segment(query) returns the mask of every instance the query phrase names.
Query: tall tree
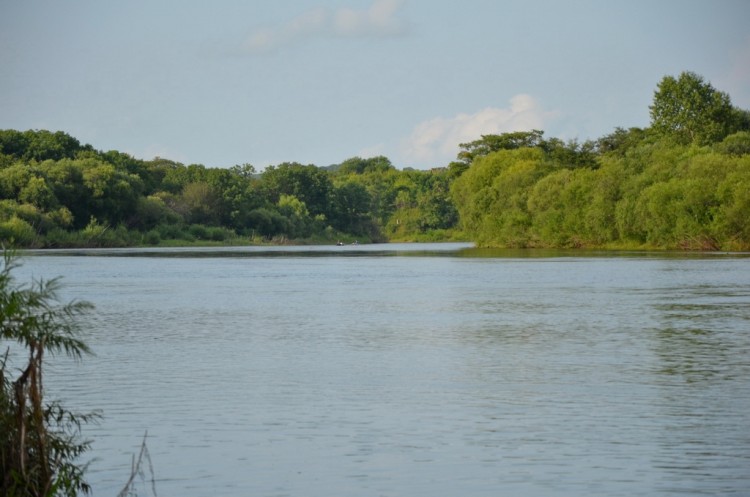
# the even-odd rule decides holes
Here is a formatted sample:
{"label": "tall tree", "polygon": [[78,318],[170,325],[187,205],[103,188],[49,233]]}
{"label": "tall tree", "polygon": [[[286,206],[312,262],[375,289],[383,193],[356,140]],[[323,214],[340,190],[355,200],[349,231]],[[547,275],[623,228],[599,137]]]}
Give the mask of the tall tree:
{"label": "tall tree", "polygon": [[667,76],[658,84],[650,110],[651,120],[651,127],[657,134],[670,137],[682,144],[694,143],[702,145],[719,142],[736,128],[737,113],[731,103],[729,95],[717,90],[700,76],[692,72],[682,72],[678,78]]}
{"label": "tall tree", "polygon": [[512,150],[520,148],[531,148],[541,146],[544,142],[542,130],[532,130],[530,131],[519,131],[504,133],[498,135],[494,134],[482,135],[480,139],[467,143],[463,143],[459,145],[462,150],[458,153],[458,159],[463,162],[469,164],[475,159],[500,150]]}
{"label": "tall tree", "polygon": [[330,220],[332,225],[339,230],[355,234],[363,234],[365,225],[367,220],[372,199],[364,185],[354,181],[347,181],[335,186],[333,193],[333,202],[332,215]]}
{"label": "tall tree", "polygon": [[329,217],[331,209],[331,198],[333,191],[333,185],[329,173],[313,165],[304,165],[297,163],[283,163],[277,166],[269,166],[264,172],[262,176],[263,185],[272,203],[277,203],[282,194],[295,196],[307,206],[311,215],[315,216],[321,214]]}
{"label": "tall tree", "polygon": [[342,162],[337,172],[341,174],[363,174],[369,172],[385,172],[391,170],[395,170],[395,168],[387,157],[383,156],[377,156],[368,158],[353,157]]}

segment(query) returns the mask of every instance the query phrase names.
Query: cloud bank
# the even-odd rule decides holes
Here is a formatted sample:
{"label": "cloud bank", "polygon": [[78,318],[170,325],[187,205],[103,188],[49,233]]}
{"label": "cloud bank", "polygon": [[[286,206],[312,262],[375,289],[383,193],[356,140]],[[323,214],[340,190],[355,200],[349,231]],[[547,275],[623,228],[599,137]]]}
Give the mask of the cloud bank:
{"label": "cloud bank", "polygon": [[449,118],[439,117],[425,121],[417,125],[402,145],[402,154],[407,162],[442,166],[455,159],[459,149],[459,144],[479,139],[483,134],[498,134],[515,131],[528,131],[534,129],[544,129],[545,124],[557,116],[557,112],[544,111],[532,96],[525,94],[519,94],[510,99],[508,108],[489,107],[472,114],[463,113]]}
{"label": "cloud bank", "polygon": [[316,8],[303,13],[287,22],[277,26],[258,29],[249,36],[243,45],[243,50],[247,53],[261,53],[273,51],[281,47],[303,42],[309,39],[319,37],[347,37],[351,38],[372,37],[387,37],[400,35],[406,32],[406,23],[398,17],[398,13],[406,0],[374,0],[368,9],[362,10],[347,8],[332,10],[322,7]]}

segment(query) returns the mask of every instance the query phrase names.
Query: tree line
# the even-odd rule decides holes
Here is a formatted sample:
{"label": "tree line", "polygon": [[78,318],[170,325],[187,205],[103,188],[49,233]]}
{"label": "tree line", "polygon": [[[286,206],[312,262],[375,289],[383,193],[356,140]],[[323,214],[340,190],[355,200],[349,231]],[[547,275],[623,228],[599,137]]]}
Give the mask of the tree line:
{"label": "tree line", "polygon": [[249,163],[227,169],[211,168],[198,164],[186,165],[166,159],[140,160],[118,151],[98,151],[63,132],[2,130],[0,134],[0,239],[24,247],[115,246],[162,243],[171,240],[179,242],[224,242],[242,240],[266,241],[303,240],[325,242],[354,239],[377,242],[402,237],[411,238],[454,227],[458,216],[449,195],[447,171],[397,170],[386,157],[354,158],[325,168],[297,163],[274,164],[259,174]]}
{"label": "tree line", "polygon": [[610,135],[580,143],[545,137],[540,129],[483,136],[462,146],[455,162],[427,171],[396,169],[387,157],[353,158],[325,167],[295,163],[277,164],[259,173],[250,163],[223,169],[162,159],[141,160],[117,151],[100,152],[63,132],[0,130],[0,241],[24,247],[126,246],[173,243],[298,242],[443,240],[468,239],[485,246],[543,247],[629,247],[742,250],[750,247],[750,112],[734,107],[728,96],[694,73],[664,77],[655,89],[649,128],[616,129]]}
{"label": "tree line", "polygon": [[[0,130],[0,242],[30,247],[105,246],[201,241],[225,242],[236,238],[325,240],[357,236],[373,241],[400,239],[443,239],[463,235],[485,246],[544,247],[643,247],[750,250],[750,112],[734,107],[728,97],[692,72],[677,77],[664,77],[655,91],[649,128],[619,129],[597,140],[580,143],[545,138],[541,130],[488,135],[462,145],[456,161],[432,171],[396,170],[386,157],[353,158],[327,168],[291,163],[278,164],[259,174],[248,164],[226,169],[214,169],[157,158],[147,162],[116,151],[100,152],[63,132]],[[0,350],[0,494],[33,497],[56,495],[72,497],[91,492],[79,457],[91,447],[81,436],[81,426],[96,419],[97,413],[76,413],[43,395],[43,357],[64,354],[78,360],[91,351],[79,337],[78,319],[92,308],[87,302],[59,302],[59,280],[36,281],[29,285],[18,284],[12,274],[17,265],[14,253],[5,251],[0,262],[0,340],[17,344],[21,355]],[[120,495],[131,494],[132,477]]]}
{"label": "tree line", "polygon": [[465,146],[459,161],[451,165],[462,173],[452,186],[453,197],[464,229],[478,244],[483,246],[657,248],[701,250],[747,250],[750,246],[750,112],[734,107],[728,96],[694,73],[684,72],[678,78],[667,76],[658,85],[650,108],[651,124],[649,128],[619,129],[595,141],[564,146],[557,140],[545,141],[541,132],[525,132],[486,137]]}

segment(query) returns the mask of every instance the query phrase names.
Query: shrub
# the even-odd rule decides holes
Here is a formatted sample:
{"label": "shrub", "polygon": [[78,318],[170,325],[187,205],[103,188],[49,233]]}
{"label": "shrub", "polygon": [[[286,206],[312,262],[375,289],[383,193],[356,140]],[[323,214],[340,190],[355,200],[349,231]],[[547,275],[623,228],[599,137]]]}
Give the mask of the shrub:
{"label": "shrub", "polygon": [[157,230],[151,230],[145,234],[143,240],[145,244],[152,245],[158,245],[161,240],[161,236]]}
{"label": "shrub", "polygon": [[0,223],[0,241],[5,244],[12,246],[20,246],[27,247],[32,245],[36,240],[37,234],[33,227],[27,222],[15,215],[9,219]]}
{"label": "shrub", "polygon": [[196,239],[201,240],[205,240],[209,239],[209,233],[208,229],[204,226],[199,224],[194,224],[189,227],[189,231],[190,235]]}

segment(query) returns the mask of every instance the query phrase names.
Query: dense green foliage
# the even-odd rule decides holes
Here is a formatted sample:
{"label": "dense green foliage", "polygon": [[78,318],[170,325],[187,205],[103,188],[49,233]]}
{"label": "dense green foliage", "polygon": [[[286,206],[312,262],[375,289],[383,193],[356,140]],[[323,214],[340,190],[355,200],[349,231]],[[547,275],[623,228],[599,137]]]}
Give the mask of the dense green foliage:
{"label": "dense green foliage", "polygon": [[750,122],[747,111],[733,107],[727,95],[716,90],[697,75],[685,72],[677,78],[665,77],[658,85],[651,108],[652,123],[649,129],[619,129],[593,143],[566,145],[557,140],[544,140],[540,131],[485,137],[468,145],[452,168],[461,172],[454,184],[451,191],[464,229],[479,245],[523,247],[607,247],[747,250],[750,246]]}
{"label": "dense green foliage", "polygon": [[116,151],[99,152],[62,132],[0,130],[0,241],[25,247],[120,246],[157,244],[172,240],[176,243],[232,243],[295,240],[330,242],[342,240],[382,241],[396,236],[411,240],[428,235],[432,230],[450,228],[455,224],[456,214],[448,195],[447,171],[397,171],[384,156],[367,159],[353,158],[329,168],[290,163],[271,166],[259,175],[250,164],[223,169],[183,164],[160,158],[145,162]]}
{"label": "dense green foliage", "polygon": [[58,286],[57,280],[39,281],[29,286],[16,284],[12,275],[15,262],[12,254],[4,251],[0,273],[0,343],[14,342],[19,346],[23,364],[13,367],[9,360],[9,346],[0,358],[0,495],[11,497],[73,496],[90,491],[83,477],[84,467],[77,463],[77,458],[89,448],[89,443],[80,439],[81,424],[90,420],[91,415],[76,415],[57,402],[45,402],[42,373],[45,355],[64,353],[77,359],[90,350],[77,336],[77,317],[91,307],[83,302],[59,304],[56,293]]}
{"label": "dense green foliage", "polygon": [[61,132],[0,130],[0,241],[26,247],[113,246],[176,243],[232,243],[302,241],[306,242],[423,240],[472,239],[481,245],[573,247],[586,246],[740,249],[750,246],[748,223],[748,155],[750,151],[750,112],[733,107],[729,98],[694,73],[685,72],[677,78],[667,76],[658,84],[650,110],[652,121],[649,128],[617,129],[609,135],[582,143],[546,137],[540,129],[485,136],[461,146],[456,162],[429,171],[397,170],[386,157],[352,158],[324,168],[296,163],[282,163],[259,173],[249,164],[223,169],[183,164],[159,158],[147,162],[116,151],[100,152]]}
{"label": "dense green foliage", "polygon": [[730,134],[747,128],[747,112],[733,108],[728,94],[716,90],[700,76],[690,72],[684,72],[677,78],[666,76],[659,84],[650,109],[653,130],[658,134],[671,137],[680,143],[686,144],[693,143],[704,145],[715,143],[720,141]]}
{"label": "dense green foliage", "polygon": [[497,151],[478,159],[454,184],[453,193],[465,229],[479,245],[526,247],[629,247],[746,250],[750,247],[750,154],[727,153],[728,145],[750,137],[750,132],[741,132],[713,146],[681,145],[665,141],[643,141],[624,150],[617,148],[598,156],[596,167],[580,167],[556,160],[539,148]]}

